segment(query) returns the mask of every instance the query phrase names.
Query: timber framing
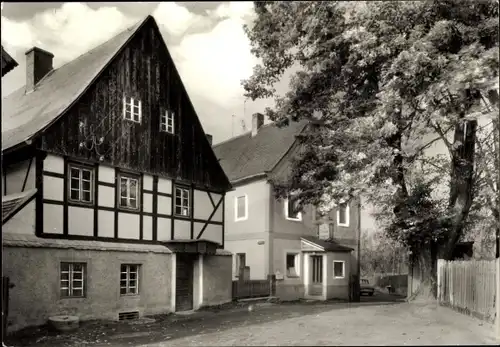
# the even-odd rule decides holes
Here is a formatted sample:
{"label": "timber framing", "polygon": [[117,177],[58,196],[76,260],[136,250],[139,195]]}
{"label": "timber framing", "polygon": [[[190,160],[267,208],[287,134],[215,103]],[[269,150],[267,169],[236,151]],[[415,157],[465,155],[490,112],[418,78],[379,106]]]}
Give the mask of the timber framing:
{"label": "timber framing", "polygon": [[[175,220],[190,221],[190,232],[192,241],[206,241],[201,238],[208,225],[216,225],[221,227],[221,243],[216,248],[222,248],[224,243],[224,206],[225,194],[195,187],[195,185],[171,180],[171,193],[158,192],[158,183],[160,178],[170,179],[152,175],[152,190],[144,189],[144,174],[132,171],[115,168],[115,184],[99,180],[99,164],[63,157],[64,173],[54,172],[44,169],[43,164],[47,154],[40,151],[34,158],[36,165],[36,187],[38,191],[36,195],[36,233],[38,237],[74,240],[90,240],[108,242],[118,242],[155,244],[156,243],[163,244],[170,241],[158,241],[158,218],[166,218],[170,220],[172,241],[180,241],[175,239]],[[93,170],[93,194],[91,203],[81,203],[68,199],[70,174],[69,168],[74,166],[87,168]],[[72,235],[69,229],[69,218],[68,211],[70,207],[87,208],[93,210],[93,236]],[[120,188],[119,181],[120,175],[125,175],[139,179],[139,201],[137,210],[119,207]],[[43,231],[43,207],[47,205],[63,206],[63,230],[62,234]],[[119,238],[119,214],[129,214],[139,216],[139,239]],[[51,177],[63,180],[63,200],[44,198],[43,193],[44,188],[43,177]],[[195,197],[194,190],[206,193],[212,209],[211,213],[207,219],[195,218],[194,201]],[[182,216],[175,213],[175,187],[189,189],[190,211],[189,216]],[[105,211],[113,213],[114,224],[113,237],[105,237],[99,236],[99,226],[98,219],[99,211]],[[100,205],[99,198],[100,186],[115,188],[114,207]],[[158,213],[158,198],[161,196],[170,198],[171,204],[170,214]],[[144,217],[152,217],[152,240],[144,240]],[[152,200],[152,212],[144,212],[144,194],[151,194]],[[218,210],[222,209],[222,221],[216,221],[212,219]],[[195,234],[194,223],[203,223],[201,231]],[[214,195],[220,196],[218,200]]]}

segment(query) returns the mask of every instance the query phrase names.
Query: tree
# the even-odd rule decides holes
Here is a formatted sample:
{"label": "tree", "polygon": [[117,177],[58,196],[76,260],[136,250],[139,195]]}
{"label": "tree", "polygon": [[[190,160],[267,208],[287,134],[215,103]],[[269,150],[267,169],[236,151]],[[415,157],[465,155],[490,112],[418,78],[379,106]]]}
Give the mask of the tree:
{"label": "tree", "polygon": [[[477,119],[469,116],[476,108],[481,97],[481,83],[498,77],[498,1],[444,1],[328,2],[255,2],[256,21],[245,29],[252,46],[252,53],[262,60],[250,78],[243,83],[247,96],[253,99],[275,97],[275,108],[266,108],[266,115],[272,120],[286,125],[287,119],[306,119],[314,121],[315,126],[300,138],[302,151],[297,159],[287,188],[296,194],[301,204],[315,203],[320,205],[320,211],[326,212],[340,201],[362,196],[381,210],[379,218],[385,221],[387,233],[408,248],[419,270],[421,296],[435,295],[436,257],[449,259],[463,232],[473,200],[473,184]],[[443,176],[439,156],[429,156],[428,151],[437,140],[445,144],[450,161]],[[273,86],[290,69],[294,70],[288,91],[285,95],[278,95]],[[439,183],[446,186],[446,199],[432,195]]]}

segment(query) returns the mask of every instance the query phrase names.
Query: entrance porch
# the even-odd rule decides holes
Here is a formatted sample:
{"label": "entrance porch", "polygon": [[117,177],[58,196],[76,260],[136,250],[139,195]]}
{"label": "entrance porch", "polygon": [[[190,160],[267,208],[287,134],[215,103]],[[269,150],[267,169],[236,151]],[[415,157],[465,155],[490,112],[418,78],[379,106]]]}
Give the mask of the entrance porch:
{"label": "entrance porch", "polygon": [[319,300],[338,299],[349,299],[350,256],[350,252],[354,249],[340,245],[332,239],[322,239],[315,237],[301,237],[301,249],[304,266],[304,297],[307,299]]}

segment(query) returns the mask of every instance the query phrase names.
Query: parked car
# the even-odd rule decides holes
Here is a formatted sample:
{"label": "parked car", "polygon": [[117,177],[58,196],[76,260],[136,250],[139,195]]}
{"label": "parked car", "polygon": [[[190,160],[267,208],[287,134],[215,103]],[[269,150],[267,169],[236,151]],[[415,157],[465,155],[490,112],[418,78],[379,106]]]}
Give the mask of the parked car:
{"label": "parked car", "polygon": [[374,288],[369,282],[367,279],[361,279],[360,282],[360,295],[366,294],[373,297],[375,289]]}

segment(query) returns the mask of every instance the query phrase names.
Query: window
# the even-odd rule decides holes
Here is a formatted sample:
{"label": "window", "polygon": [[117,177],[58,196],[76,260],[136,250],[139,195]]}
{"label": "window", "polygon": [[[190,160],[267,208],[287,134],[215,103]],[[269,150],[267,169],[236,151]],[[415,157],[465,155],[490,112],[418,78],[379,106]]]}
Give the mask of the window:
{"label": "window", "polygon": [[301,221],[302,220],[302,216],[300,211],[299,211],[297,207],[297,203],[293,198],[289,197],[289,198],[285,200],[284,206],[285,210],[285,215],[286,219],[291,220]]}
{"label": "window", "polygon": [[345,276],[345,262],[343,261],[334,261],[333,264],[334,278],[338,279],[346,277]]}
{"label": "window", "polygon": [[119,205],[121,208],[132,209],[138,209],[139,205],[138,197],[139,195],[139,182],[138,178],[122,175],[120,175],[120,194]]}
{"label": "window", "polygon": [[175,189],[175,214],[177,215],[189,217],[191,212],[190,205],[190,189],[187,188],[177,187]]}
{"label": "window", "polygon": [[140,292],[138,291],[139,285],[139,265],[134,265],[122,264],[120,271],[120,295],[136,295]]}
{"label": "window", "polygon": [[348,227],[349,225],[349,206],[347,203],[343,203],[338,207],[337,212],[337,225],[339,226],[343,226]]}
{"label": "window", "polygon": [[246,266],[246,254],[244,253],[237,253],[236,256],[235,268],[236,272],[235,277],[238,277],[244,273],[244,270]]}
{"label": "window", "polygon": [[174,134],[174,113],[175,112],[166,110],[161,116],[160,119],[160,131],[170,133],[170,134]]}
{"label": "window", "polygon": [[70,169],[69,200],[74,202],[91,203],[93,202],[93,170],[89,168],[79,167],[81,166],[70,165]]}
{"label": "window", "polygon": [[287,253],[286,256],[286,276],[289,277],[298,277],[300,273],[299,260],[299,254],[297,253]]}
{"label": "window", "polygon": [[61,297],[67,298],[74,297],[85,297],[85,275],[86,263],[70,263],[64,262],[61,263],[60,282],[60,289]]}
{"label": "window", "polygon": [[141,122],[142,112],[141,101],[130,97],[124,97],[123,102],[123,117],[128,120],[139,123]]}
{"label": "window", "polygon": [[243,195],[241,196],[235,197],[235,221],[240,221],[245,220],[249,217],[248,216],[247,195]]}

